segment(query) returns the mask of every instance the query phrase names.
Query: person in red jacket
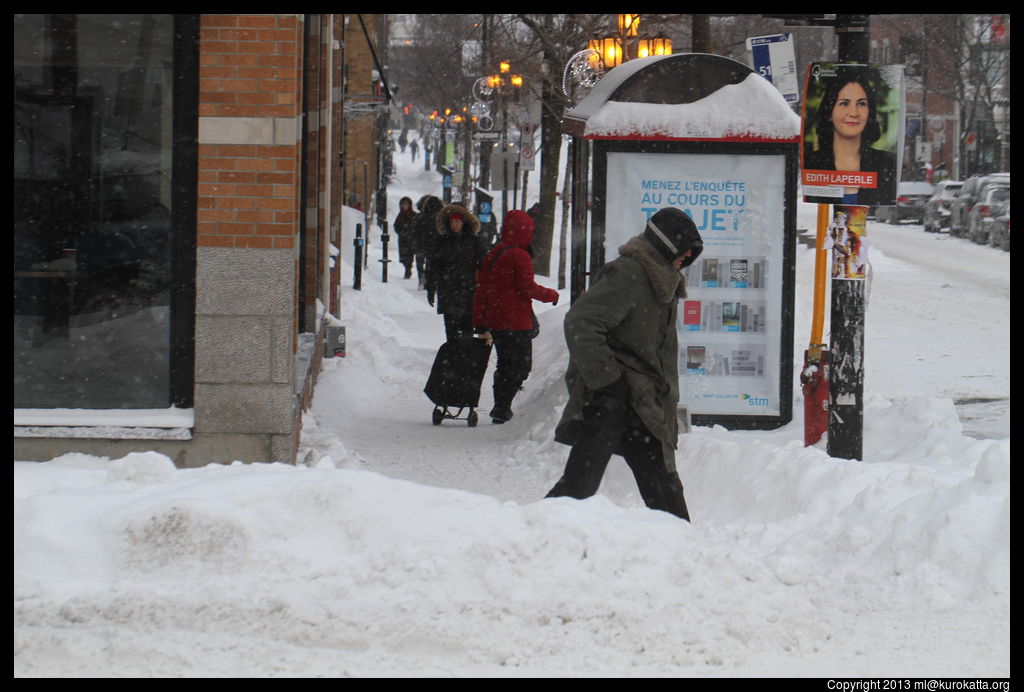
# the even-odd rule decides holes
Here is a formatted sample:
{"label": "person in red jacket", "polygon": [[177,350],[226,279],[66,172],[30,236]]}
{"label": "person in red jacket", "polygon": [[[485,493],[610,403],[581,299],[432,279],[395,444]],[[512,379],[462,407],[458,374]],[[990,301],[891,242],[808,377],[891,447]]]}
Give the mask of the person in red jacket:
{"label": "person in red jacket", "polygon": [[485,257],[476,276],[477,287],[473,307],[473,324],[475,332],[491,334],[497,353],[497,361],[493,383],[494,407],[490,413],[493,422],[499,424],[511,420],[512,414],[511,403],[532,370],[532,340],[534,333],[533,299],[557,304],[559,294],[555,290],[535,284],[530,248],[534,232],[534,221],[523,211],[511,210],[503,221],[499,242]]}

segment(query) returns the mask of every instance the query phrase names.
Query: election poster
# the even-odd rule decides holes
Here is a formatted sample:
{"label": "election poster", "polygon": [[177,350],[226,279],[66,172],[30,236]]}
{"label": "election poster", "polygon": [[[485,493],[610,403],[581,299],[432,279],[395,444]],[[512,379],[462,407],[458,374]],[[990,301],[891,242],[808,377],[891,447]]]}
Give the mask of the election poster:
{"label": "election poster", "polygon": [[903,147],[904,95],[902,66],[814,63],[809,68],[806,81],[801,143],[801,180],[806,202],[874,206],[895,204]]}
{"label": "election poster", "polygon": [[642,231],[647,220],[662,207],[677,207],[692,217],[704,241],[704,250],[696,262],[684,270],[688,297],[680,303],[677,324],[679,340],[680,404],[697,416],[780,416],[784,407],[780,381],[784,322],[784,300],[786,157],[782,155],[756,155],[620,152],[608,152],[604,212],[604,251],[609,260],[617,256],[617,248]]}

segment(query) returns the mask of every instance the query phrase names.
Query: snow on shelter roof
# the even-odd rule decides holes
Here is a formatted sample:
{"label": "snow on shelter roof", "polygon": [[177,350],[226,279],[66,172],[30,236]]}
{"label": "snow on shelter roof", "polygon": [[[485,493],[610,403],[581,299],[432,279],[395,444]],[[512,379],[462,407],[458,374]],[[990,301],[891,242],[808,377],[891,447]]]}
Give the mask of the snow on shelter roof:
{"label": "snow on shelter roof", "polygon": [[567,134],[598,139],[700,139],[795,142],[799,140],[800,119],[773,85],[742,63],[721,56],[691,53],[649,57],[629,61],[608,72],[579,104],[564,115],[563,129]]}

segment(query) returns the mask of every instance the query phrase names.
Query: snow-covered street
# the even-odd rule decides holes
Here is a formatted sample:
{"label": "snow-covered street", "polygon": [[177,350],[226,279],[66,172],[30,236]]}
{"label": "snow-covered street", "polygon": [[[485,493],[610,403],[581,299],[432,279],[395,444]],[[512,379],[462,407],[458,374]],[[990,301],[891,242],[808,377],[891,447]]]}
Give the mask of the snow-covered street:
{"label": "snow-covered street", "polygon": [[[156,452],[109,459],[70,454],[47,463],[14,462],[14,667],[16,676],[369,676],[1009,677],[1010,611],[1009,253],[910,225],[870,224],[872,269],[866,328],[864,461],[830,459],[823,443],[804,448],[802,396],[795,381],[793,423],[772,432],[698,428],[680,437],[677,457],[693,524],[644,508],[626,465],[614,458],[598,496],[586,501],[541,499],[561,473],[568,449],[553,442],[553,428],[566,398],[561,321],[569,305],[567,289],[557,307],[536,303],[542,331],[534,343],[534,369],[506,425],[431,422],[432,404],[421,391],[444,329],[423,291],[393,268],[385,284],[373,254],[360,291],[351,289],[351,258],[344,257],[342,315],[348,338],[346,357],[325,360],[312,407],[304,417],[299,465],[243,463],[181,470]],[[810,333],[813,250],[801,245],[798,249],[794,349],[800,366]],[[395,152],[399,176],[388,191],[392,219],[400,197],[441,193],[439,175]],[[799,227],[814,228],[815,208],[801,204]],[[484,412],[491,406],[489,369],[480,400]]]}

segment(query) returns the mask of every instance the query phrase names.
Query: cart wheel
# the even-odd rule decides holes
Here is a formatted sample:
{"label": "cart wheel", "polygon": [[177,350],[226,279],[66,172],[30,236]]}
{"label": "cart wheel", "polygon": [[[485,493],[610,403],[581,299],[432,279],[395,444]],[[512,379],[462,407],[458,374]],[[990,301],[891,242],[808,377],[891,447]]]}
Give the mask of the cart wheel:
{"label": "cart wheel", "polygon": [[434,426],[440,425],[444,417],[444,414],[442,410],[438,408],[434,408],[432,415],[432,421]]}
{"label": "cart wheel", "polygon": [[467,418],[469,428],[470,427],[476,427],[478,422],[478,415],[476,411],[470,411]]}

